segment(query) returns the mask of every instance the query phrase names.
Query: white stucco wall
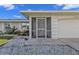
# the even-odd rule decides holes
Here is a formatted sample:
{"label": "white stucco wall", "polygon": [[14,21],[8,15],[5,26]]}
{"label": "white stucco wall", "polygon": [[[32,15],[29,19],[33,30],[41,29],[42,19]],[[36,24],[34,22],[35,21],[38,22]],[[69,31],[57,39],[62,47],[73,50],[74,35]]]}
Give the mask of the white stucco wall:
{"label": "white stucco wall", "polygon": [[4,24],[2,23],[0,23],[0,31],[4,31]]}
{"label": "white stucco wall", "polygon": [[[12,22],[14,23],[11,22],[9,23],[11,27],[15,26],[18,30],[23,30],[22,27],[22,23],[18,23],[14,22],[16,23]],[[0,22],[0,31],[6,32],[4,31],[6,31],[5,26],[5,22]],[[7,21],[6,23],[8,23]]]}
{"label": "white stucco wall", "polygon": [[57,39],[58,37],[58,19],[53,17],[52,15],[51,17],[51,35],[53,39]]}

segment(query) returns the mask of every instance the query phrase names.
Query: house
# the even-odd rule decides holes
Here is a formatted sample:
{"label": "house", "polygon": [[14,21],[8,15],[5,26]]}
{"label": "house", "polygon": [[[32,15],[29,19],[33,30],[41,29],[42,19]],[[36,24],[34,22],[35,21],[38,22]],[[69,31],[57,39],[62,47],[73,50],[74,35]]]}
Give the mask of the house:
{"label": "house", "polygon": [[63,38],[79,38],[79,11],[67,10],[60,10],[46,11],[42,10],[44,11],[28,11],[24,10],[20,12],[25,16],[28,16],[29,18],[29,24],[30,22],[29,27],[29,32],[30,36],[28,37],[33,38],[50,38],[54,39]]}
{"label": "house", "polygon": [[[25,30],[29,29],[27,27],[29,24],[29,21],[24,19],[20,20],[22,19],[1,19],[0,22],[0,31],[5,32],[6,30],[10,30],[9,29],[14,27],[18,30],[22,30],[27,29]],[[26,26],[26,27],[25,27],[25,26]]]}

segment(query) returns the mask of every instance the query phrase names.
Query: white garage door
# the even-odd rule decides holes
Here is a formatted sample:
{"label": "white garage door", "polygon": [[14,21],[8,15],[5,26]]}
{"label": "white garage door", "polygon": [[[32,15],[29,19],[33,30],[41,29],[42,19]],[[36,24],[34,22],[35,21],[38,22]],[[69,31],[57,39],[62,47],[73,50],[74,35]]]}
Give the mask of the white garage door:
{"label": "white garage door", "polygon": [[66,19],[64,20],[59,20],[59,26],[58,24],[59,28],[59,38],[79,38],[79,19],[75,19],[71,20],[70,19]]}

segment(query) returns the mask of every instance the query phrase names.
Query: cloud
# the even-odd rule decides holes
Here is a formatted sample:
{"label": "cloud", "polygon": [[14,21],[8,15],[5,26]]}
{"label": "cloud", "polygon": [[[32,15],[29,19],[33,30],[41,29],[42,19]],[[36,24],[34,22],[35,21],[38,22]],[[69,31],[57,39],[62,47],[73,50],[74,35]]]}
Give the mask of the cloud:
{"label": "cloud", "polygon": [[62,8],[63,10],[66,9],[78,8],[79,8],[79,4],[55,4],[60,7],[60,6],[64,6]]}
{"label": "cloud", "polygon": [[31,11],[31,9],[26,9],[29,11]]}
{"label": "cloud", "polygon": [[65,4],[55,4],[58,6],[63,6]]}
{"label": "cloud", "polygon": [[64,7],[61,9],[70,9],[75,8],[79,8],[79,4],[64,4]]}
{"label": "cloud", "polygon": [[21,16],[19,15],[13,15],[13,17],[17,18],[21,18]]}
{"label": "cloud", "polygon": [[0,4],[0,6],[1,6],[5,8],[7,9],[5,10],[11,10],[15,8],[15,5],[11,4]]}

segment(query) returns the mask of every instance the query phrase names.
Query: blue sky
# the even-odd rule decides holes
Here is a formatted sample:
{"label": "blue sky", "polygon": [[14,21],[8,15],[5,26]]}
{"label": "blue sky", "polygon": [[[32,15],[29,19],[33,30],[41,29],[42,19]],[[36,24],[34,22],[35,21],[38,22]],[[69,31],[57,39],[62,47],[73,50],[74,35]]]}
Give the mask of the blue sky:
{"label": "blue sky", "polygon": [[77,4],[4,4],[0,5],[0,19],[25,19],[25,17],[18,11],[23,10],[79,10],[79,5]]}

